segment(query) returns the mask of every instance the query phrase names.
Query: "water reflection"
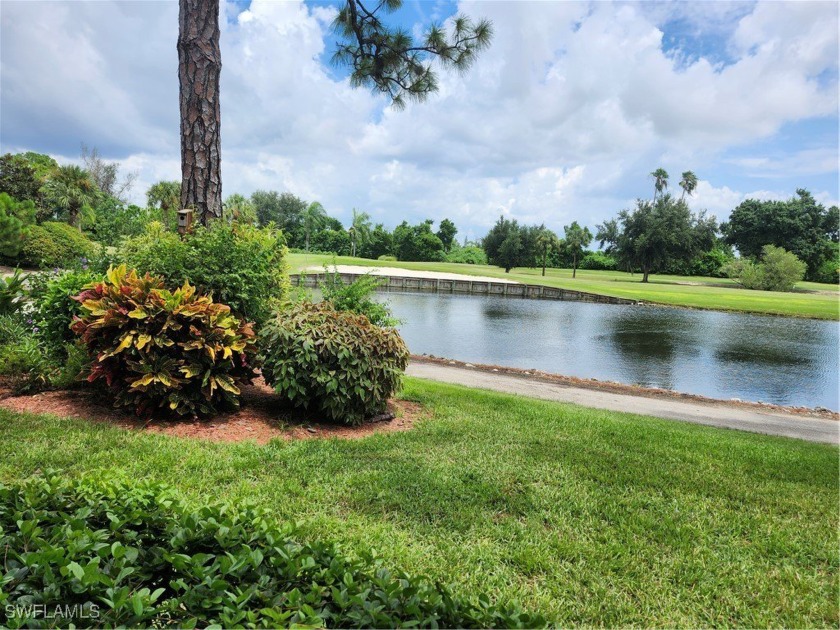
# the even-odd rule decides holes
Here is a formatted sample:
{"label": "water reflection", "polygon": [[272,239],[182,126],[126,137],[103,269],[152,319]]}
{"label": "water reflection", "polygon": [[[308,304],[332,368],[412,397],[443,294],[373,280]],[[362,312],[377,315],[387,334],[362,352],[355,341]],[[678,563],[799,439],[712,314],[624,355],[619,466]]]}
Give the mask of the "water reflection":
{"label": "water reflection", "polygon": [[512,298],[409,293],[382,293],[379,298],[390,303],[396,316],[402,320],[401,331],[412,351],[476,362],[537,369],[568,375],[667,388],[719,398],[737,398],[787,404],[838,408],[838,323],[658,307],[622,306]]}

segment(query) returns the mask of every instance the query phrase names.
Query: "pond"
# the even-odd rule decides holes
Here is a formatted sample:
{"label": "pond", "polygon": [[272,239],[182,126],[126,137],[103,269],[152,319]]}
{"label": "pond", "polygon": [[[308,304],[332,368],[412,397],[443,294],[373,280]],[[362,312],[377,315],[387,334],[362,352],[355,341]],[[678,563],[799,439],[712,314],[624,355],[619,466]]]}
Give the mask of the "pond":
{"label": "pond", "polygon": [[567,301],[532,300],[519,298],[391,292],[378,294],[403,322],[399,328],[412,353],[427,354],[464,361],[546,371],[559,374],[661,388],[723,399],[735,398],[794,406],[823,407],[838,411],[838,323],[822,321],[649,306],[623,306]]}

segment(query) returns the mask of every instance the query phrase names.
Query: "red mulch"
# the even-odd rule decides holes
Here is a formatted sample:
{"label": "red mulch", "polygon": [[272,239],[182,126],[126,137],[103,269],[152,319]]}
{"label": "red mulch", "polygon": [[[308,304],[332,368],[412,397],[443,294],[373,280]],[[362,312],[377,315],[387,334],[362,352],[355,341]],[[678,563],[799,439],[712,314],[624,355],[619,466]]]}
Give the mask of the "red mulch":
{"label": "red mulch", "polygon": [[241,407],[238,411],[220,414],[205,420],[139,419],[123,410],[115,409],[97,393],[87,390],[71,390],[51,391],[30,395],[12,396],[9,389],[0,386],[0,407],[20,412],[45,414],[103,422],[129,429],[160,433],[174,436],[222,442],[253,441],[262,445],[274,438],[289,440],[334,437],[344,439],[362,438],[372,434],[408,430],[426,414],[422,406],[414,402],[391,399],[387,410],[396,416],[392,420],[368,423],[355,427],[330,422],[313,413],[288,407],[280,399],[259,377],[253,384],[242,387]]}

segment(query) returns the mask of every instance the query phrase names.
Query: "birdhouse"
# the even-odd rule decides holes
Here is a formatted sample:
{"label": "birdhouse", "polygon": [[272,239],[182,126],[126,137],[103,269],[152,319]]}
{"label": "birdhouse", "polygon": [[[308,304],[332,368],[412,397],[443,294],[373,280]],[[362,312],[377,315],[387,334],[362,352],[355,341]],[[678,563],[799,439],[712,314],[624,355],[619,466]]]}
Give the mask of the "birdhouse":
{"label": "birdhouse", "polygon": [[191,229],[194,211],[191,209],[182,209],[177,212],[178,218],[178,232],[182,235]]}

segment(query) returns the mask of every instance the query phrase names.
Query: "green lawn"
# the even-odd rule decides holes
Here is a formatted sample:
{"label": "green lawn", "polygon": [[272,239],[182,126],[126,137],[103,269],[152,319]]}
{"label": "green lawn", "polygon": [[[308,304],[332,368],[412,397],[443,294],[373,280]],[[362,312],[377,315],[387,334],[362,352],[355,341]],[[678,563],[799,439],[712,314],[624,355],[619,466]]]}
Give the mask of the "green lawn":
{"label": "green lawn", "polygon": [[797,285],[797,291],[789,293],[746,290],[738,287],[730,279],[653,275],[648,283],[642,283],[640,274],[631,275],[625,272],[613,272],[578,270],[576,279],[570,269],[547,269],[545,278],[541,274],[542,269],[516,268],[506,275],[502,268],[486,265],[470,265],[454,263],[384,262],[367,259],[317,254],[290,254],[289,259],[292,273],[311,266],[319,267],[335,259],[338,264],[399,267],[408,269],[438,271],[505,278],[522,282],[557,287],[670,305],[708,309],[741,311],[834,320],[840,319],[840,290],[834,285],[802,282]]}
{"label": "green lawn", "polygon": [[287,443],[222,445],[133,432],[73,420],[0,412],[0,480],[10,482],[52,466],[72,475],[114,473],[133,480],[146,478],[173,483],[191,504],[250,500],[271,508],[279,518],[302,521],[304,535],[337,541],[350,549],[375,549],[389,565],[452,583],[459,592],[514,599],[564,625],[729,626],[838,627],[838,449],[827,446],[550,403],[407,379],[404,397],[424,404],[431,417],[409,432],[375,435],[358,441],[314,440]]}

